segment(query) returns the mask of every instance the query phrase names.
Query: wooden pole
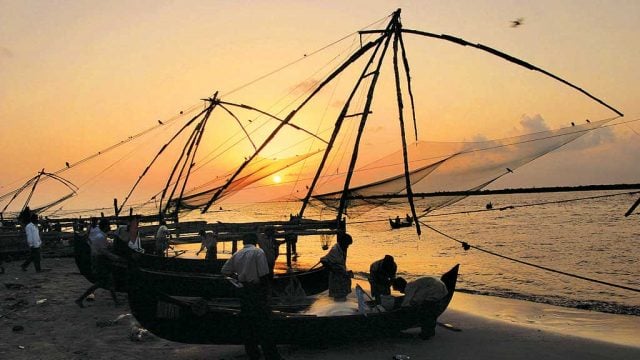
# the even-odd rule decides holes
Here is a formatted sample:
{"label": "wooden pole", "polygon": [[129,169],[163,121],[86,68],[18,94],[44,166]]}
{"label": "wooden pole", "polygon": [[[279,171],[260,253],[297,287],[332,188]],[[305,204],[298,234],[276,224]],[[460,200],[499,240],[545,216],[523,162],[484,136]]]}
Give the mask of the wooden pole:
{"label": "wooden pole", "polygon": [[[375,41],[377,45],[373,53],[361,74],[361,75],[346,102],[334,126],[333,132],[325,150],[323,157],[305,197],[298,215],[301,219],[302,218],[309,201],[326,163],[328,156],[334,145],[344,120],[352,100],[356,93],[361,83],[366,76],[369,68],[373,62],[382,42],[384,36]],[[351,61],[355,61],[355,57],[354,59]]]}
{"label": "wooden pole", "polygon": [[393,44],[394,55],[393,60],[395,79],[397,99],[399,120],[401,133],[402,146],[405,178],[407,198],[409,203],[413,218],[415,222],[416,231],[419,237],[421,235],[421,231],[415,206],[413,199],[413,195],[411,185],[411,175],[409,168],[408,156],[403,111],[403,99],[400,80],[400,76],[398,66],[398,43],[401,36],[401,25],[399,19],[395,25],[395,32]]}
{"label": "wooden pole", "polygon": [[[349,167],[346,177],[336,219],[340,221],[346,209],[350,183],[357,160],[359,151],[359,146],[370,111],[374,93],[382,64],[391,38],[388,31],[385,35],[385,41],[376,68],[373,73],[373,77],[370,83],[366,101],[356,137]],[[392,19],[387,28],[390,31],[398,19],[401,10],[397,10],[394,14]]]}
{"label": "wooden pole", "polygon": [[131,189],[123,201],[117,213],[119,213],[123,209],[129,198],[138,185],[142,179],[147,173],[151,167],[169,145],[187,128],[197,119],[203,114],[207,111],[207,108],[196,115],[185,124],[168,142],[164,144],[160,150],[151,161],[147,166],[143,172],[136,181]]}

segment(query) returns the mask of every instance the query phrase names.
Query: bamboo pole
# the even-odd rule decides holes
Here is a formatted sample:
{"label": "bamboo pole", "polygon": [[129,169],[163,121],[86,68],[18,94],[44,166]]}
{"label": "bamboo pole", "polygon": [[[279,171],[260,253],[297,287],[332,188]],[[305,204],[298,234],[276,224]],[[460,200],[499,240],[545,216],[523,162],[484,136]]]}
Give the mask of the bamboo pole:
{"label": "bamboo pole", "polygon": [[119,209],[117,209],[116,216],[121,212],[130,197],[142,179],[148,172],[151,167],[168,146],[188,127],[197,119],[208,110],[205,109],[199,113],[192,118],[166,143],[162,147],[147,166],[143,172],[139,177],[134,184],[132,188],[123,201]]}
{"label": "bamboo pole", "polygon": [[[370,111],[377,82],[382,64],[391,39],[390,32],[386,32],[384,44],[375,70],[368,90],[367,97],[363,110],[363,115],[361,118],[355,141],[350,163],[347,173],[337,215],[337,219],[339,222],[346,209],[350,183],[357,160],[359,151],[359,145]],[[396,22],[398,21],[400,10],[397,10],[394,14],[392,19],[386,30],[391,30]]]}
{"label": "bamboo pole", "polygon": [[236,171],[229,179],[212,197],[201,212],[201,213],[205,213],[210,207],[219,197],[224,190],[228,187],[248,164],[252,160],[256,157],[285,125],[288,125],[296,113],[301,109],[323,88],[348,66],[365,53],[379,41],[383,38],[382,37],[375,41],[370,42],[353,54],[352,54],[350,58],[332,73],[322,82],[318,86],[311,94],[278,125],[261,145]]}
{"label": "bamboo pole", "polygon": [[393,63],[395,79],[399,119],[401,134],[404,169],[407,197],[413,218],[418,236],[422,235],[421,232],[419,221],[417,221],[418,217],[413,199],[413,193],[412,191],[408,157],[407,146],[404,121],[402,92],[400,81],[400,76],[398,66],[398,43],[401,36],[401,25],[398,19],[395,28],[393,46],[394,55],[393,58]]}

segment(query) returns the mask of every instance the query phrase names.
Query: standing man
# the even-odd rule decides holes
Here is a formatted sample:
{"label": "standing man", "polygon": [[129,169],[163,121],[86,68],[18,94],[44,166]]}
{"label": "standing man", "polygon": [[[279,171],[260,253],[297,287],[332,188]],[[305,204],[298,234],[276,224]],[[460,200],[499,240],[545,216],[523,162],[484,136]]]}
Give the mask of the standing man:
{"label": "standing man", "polygon": [[205,260],[214,262],[217,258],[217,233],[207,232],[203,229],[199,230],[199,235],[201,239],[201,245],[200,249],[196,253],[197,256],[204,250],[206,250]]}
{"label": "standing man", "polygon": [[261,232],[259,232],[258,239],[258,245],[265,253],[270,273],[270,277],[273,278],[274,274],[274,270],[276,261],[279,255],[279,246],[285,241],[280,241],[276,239],[276,229],[272,226],[268,226]]}
{"label": "standing man", "polygon": [[160,219],[159,225],[155,238],[155,249],[156,255],[164,256],[169,246],[170,232],[168,228],[164,219]]}
{"label": "standing man", "polygon": [[351,293],[351,279],[353,276],[353,272],[347,269],[346,264],[347,252],[348,248],[353,242],[352,237],[346,233],[338,233],[337,237],[337,241],[325,256],[320,259],[321,264],[329,269],[329,296],[333,298],[336,301],[346,301],[347,294]]}
{"label": "standing man", "polygon": [[380,295],[390,295],[390,290],[392,282],[395,278],[397,270],[397,266],[392,255],[385,255],[384,258],[376,261],[371,264],[368,280],[370,284],[371,291],[371,295],[375,298],[376,302],[380,303]]}
{"label": "standing man", "polygon": [[40,248],[42,243],[40,238],[39,231],[37,224],[38,220],[38,217],[36,213],[31,213],[30,218],[30,222],[26,225],[25,229],[28,246],[30,247],[30,252],[26,260],[21,266],[23,271],[27,271],[27,268],[31,262],[33,262],[36,272],[41,272],[41,257]]}
{"label": "standing man", "polygon": [[259,343],[267,360],[277,360],[281,359],[276,346],[270,324],[271,310],[268,303],[270,290],[270,273],[265,252],[256,247],[257,237],[255,233],[248,233],[243,236],[244,247],[230,257],[221,269],[222,274],[236,278],[242,285],[240,291],[241,309],[245,322],[246,333],[244,334],[245,350],[249,358],[253,360],[260,358]]}
{"label": "standing man", "polygon": [[[111,272],[110,263],[114,261],[119,261],[119,258],[112,254],[108,248],[109,246],[106,233],[111,229],[107,219],[100,219],[99,226],[93,227],[89,236],[91,251],[91,261],[92,271],[95,278],[95,283],[84,292],[75,302],[80,308],[84,307],[83,300],[100,287],[109,291],[116,307],[119,305],[115,292],[114,287],[113,277]],[[91,221],[97,223],[97,219]]]}

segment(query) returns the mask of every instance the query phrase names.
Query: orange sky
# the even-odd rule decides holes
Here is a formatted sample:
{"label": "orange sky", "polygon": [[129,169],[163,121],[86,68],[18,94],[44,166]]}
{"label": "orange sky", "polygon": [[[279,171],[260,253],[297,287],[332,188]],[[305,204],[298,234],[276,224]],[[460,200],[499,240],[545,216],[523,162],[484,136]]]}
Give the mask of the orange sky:
{"label": "orange sky", "polygon": [[[380,19],[401,7],[403,27],[453,35],[504,51],[569,80],[622,111],[627,121],[640,118],[638,95],[640,52],[640,1],[453,1],[268,1],[14,1],[0,0],[0,170],[0,195],[11,190],[43,168],[52,172],[149,128],[192,107],[202,110],[200,99],[220,90],[223,100],[241,102],[278,112],[277,100],[293,88],[318,81],[310,70],[329,63],[330,55],[310,56],[286,71],[234,93],[230,91]],[[537,130],[567,126],[570,121],[610,117],[613,113],[557,82],[481,52],[440,41],[406,36],[417,102],[426,106],[418,113],[421,140],[467,140],[510,136]],[[533,163],[512,177],[505,177],[495,186],[532,186],[640,182],[640,121],[609,128],[562,152]],[[135,149],[114,151],[111,158],[72,169],[68,174],[84,194],[68,206],[77,207],[110,206],[111,198],[122,198],[164,140],[180,126],[176,124],[155,131],[150,140],[140,139]],[[391,150],[379,144],[399,134],[397,126],[387,126],[385,115],[393,116],[393,107],[377,106],[370,131],[374,140],[364,144],[366,156],[374,158]],[[311,130],[327,130],[331,119],[317,120],[334,108],[328,95],[324,103],[313,108],[297,123]],[[239,130],[232,122],[212,127],[211,143],[218,144]],[[330,49],[342,55],[358,38],[352,37]],[[297,135],[294,131],[277,145],[283,149],[292,144]],[[299,149],[316,150],[320,143],[306,142]],[[510,28],[510,20],[524,18],[523,26]],[[147,181],[159,185],[165,179],[159,174]],[[250,154],[250,143],[243,143],[243,152]],[[289,92],[285,101],[292,100],[298,90]],[[393,92],[380,92],[393,99]],[[266,157],[279,152],[274,147]]]}

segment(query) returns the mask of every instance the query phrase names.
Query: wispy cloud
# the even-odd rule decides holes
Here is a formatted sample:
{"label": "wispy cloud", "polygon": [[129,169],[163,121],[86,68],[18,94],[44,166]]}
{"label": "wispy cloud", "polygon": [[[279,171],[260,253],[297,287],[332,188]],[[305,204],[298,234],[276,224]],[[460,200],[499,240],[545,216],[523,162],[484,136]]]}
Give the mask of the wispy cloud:
{"label": "wispy cloud", "polygon": [[520,124],[522,128],[521,133],[523,134],[536,133],[534,132],[546,131],[550,129],[543,117],[539,114],[533,116],[523,115],[520,121]]}

